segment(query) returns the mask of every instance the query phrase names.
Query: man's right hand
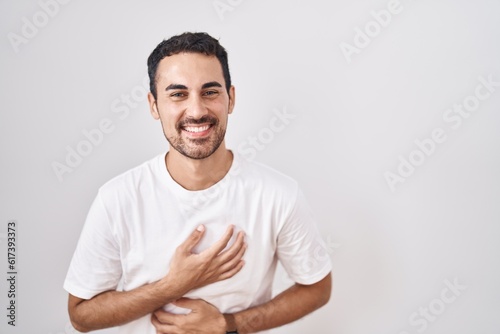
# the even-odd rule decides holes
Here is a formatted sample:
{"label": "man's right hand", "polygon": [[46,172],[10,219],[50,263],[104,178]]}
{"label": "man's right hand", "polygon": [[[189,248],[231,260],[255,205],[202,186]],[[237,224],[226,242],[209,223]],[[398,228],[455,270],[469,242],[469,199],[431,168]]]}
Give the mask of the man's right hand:
{"label": "man's right hand", "polygon": [[103,292],[87,300],[69,294],[68,308],[72,324],[78,331],[83,332],[122,325],[151,313],[169,303],[176,301],[191,290],[197,288],[232,277],[241,270],[244,264],[242,258],[246,248],[243,232],[239,232],[233,245],[224,251],[234,233],[234,227],[230,226],[221,239],[204,251],[196,255],[191,251],[200,241],[204,233],[204,226],[200,227],[189,236],[176,250],[170,264],[170,271],[163,279],[128,291],[109,291]]}
{"label": "man's right hand", "polygon": [[194,289],[219,281],[227,279],[233,276],[241,270],[244,264],[242,258],[245,252],[247,246],[244,242],[244,232],[239,232],[234,243],[228,249],[224,250],[234,233],[234,226],[230,225],[221,239],[205,250],[198,254],[193,253],[193,249],[200,241],[204,234],[205,227],[201,224],[182,244],[178,246],[171,261],[169,273],[162,281],[168,286],[177,288],[180,296],[181,296]]}

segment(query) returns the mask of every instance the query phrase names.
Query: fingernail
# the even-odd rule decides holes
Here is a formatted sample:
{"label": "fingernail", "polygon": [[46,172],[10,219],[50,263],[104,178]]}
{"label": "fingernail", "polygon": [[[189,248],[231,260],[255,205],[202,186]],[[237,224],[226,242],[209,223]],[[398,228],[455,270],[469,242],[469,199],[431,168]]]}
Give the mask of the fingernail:
{"label": "fingernail", "polygon": [[200,232],[204,231],[204,225],[200,225],[197,227],[197,231],[201,231]]}

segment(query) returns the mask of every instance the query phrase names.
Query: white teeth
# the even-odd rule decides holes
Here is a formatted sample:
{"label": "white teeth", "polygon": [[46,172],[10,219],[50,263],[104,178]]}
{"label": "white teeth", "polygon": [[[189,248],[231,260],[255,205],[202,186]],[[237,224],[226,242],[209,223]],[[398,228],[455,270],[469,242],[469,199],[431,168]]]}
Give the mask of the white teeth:
{"label": "white teeth", "polygon": [[198,127],[194,127],[192,126],[183,128],[186,130],[186,131],[196,133],[201,132],[206,130],[211,126],[207,125],[206,126]]}

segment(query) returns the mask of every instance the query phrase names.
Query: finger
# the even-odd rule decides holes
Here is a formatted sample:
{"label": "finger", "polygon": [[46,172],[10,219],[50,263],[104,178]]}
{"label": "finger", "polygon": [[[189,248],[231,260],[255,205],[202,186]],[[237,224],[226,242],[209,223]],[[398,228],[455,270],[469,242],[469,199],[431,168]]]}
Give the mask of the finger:
{"label": "finger", "polygon": [[201,300],[197,299],[193,299],[185,298],[183,297],[171,303],[179,307],[190,309],[192,310],[197,309],[200,304]]}
{"label": "finger", "polygon": [[222,264],[229,261],[238,255],[245,244],[244,241],[244,232],[240,231],[237,236],[236,241],[230,247],[230,248],[220,253],[217,257],[220,264]]}
{"label": "finger", "polygon": [[242,258],[246,251],[247,247],[246,245],[243,245],[240,249],[238,253],[231,259],[221,264],[217,270],[219,274],[221,274],[230,270],[237,266],[238,264],[242,259]]}
{"label": "finger", "polygon": [[196,230],[192,232],[190,236],[182,243],[180,247],[186,252],[191,253],[194,247],[198,244],[202,237],[204,233],[205,229],[204,225],[199,225]]}
{"label": "finger", "polygon": [[238,273],[243,267],[245,263],[245,261],[244,260],[240,260],[235,267],[219,275],[217,281],[220,281],[225,280],[232,277]]}
{"label": "finger", "polygon": [[226,247],[234,232],[234,225],[230,225],[221,239],[220,239],[207,249],[202,253],[204,253],[210,257],[214,257],[216,256]]}
{"label": "finger", "polygon": [[159,334],[172,334],[177,333],[177,327],[174,325],[168,324],[164,324],[159,321],[153,314],[151,321],[156,330],[156,333]]}
{"label": "finger", "polygon": [[163,324],[174,325],[176,325],[180,316],[180,315],[170,313],[163,310],[158,310],[153,313],[155,319],[159,322]]}
{"label": "finger", "polygon": [[164,333],[161,329],[160,327],[163,327],[164,324],[159,321],[155,314],[156,313],[152,313],[151,318],[151,323],[152,323],[156,330],[156,334],[162,334]]}

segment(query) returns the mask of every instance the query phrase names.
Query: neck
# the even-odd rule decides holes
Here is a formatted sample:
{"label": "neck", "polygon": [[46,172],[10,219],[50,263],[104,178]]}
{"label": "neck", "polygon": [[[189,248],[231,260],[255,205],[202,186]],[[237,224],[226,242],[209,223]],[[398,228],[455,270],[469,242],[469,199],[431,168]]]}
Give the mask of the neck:
{"label": "neck", "polygon": [[226,175],[232,165],[233,155],[231,151],[227,150],[223,142],[215,152],[210,156],[204,159],[192,159],[184,156],[174,149],[170,149],[165,158],[167,169],[173,179],[185,189],[194,191],[206,189],[218,182]]}

